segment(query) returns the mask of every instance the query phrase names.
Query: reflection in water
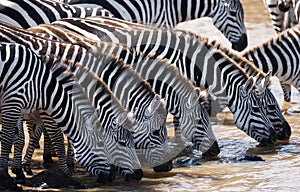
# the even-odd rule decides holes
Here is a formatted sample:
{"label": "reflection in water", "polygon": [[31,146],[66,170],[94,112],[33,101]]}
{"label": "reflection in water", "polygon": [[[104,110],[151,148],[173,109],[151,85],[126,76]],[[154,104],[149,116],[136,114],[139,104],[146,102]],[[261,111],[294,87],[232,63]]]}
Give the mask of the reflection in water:
{"label": "reflection in water", "polygon": [[[288,191],[293,191],[300,188],[300,141],[299,137],[300,133],[300,120],[299,115],[292,116],[286,115],[287,120],[290,124],[292,128],[292,135],[290,141],[276,146],[275,150],[256,148],[257,142],[235,127],[233,123],[230,112],[218,114],[213,120],[213,128],[218,139],[221,152],[218,159],[210,160],[206,160],[200,159],[198,166],[175,168],[170,172],[166,173],[155,173],[150,169],[144,171],[144,178],[138,182],[125,182],[120,178],[111,184],[102,186],[95,182],[95,178],[81,168],[76,168],[74,174],[77,180],[81,182],[90,189],[82,191],[98,191],[102,190],[117,191],[218,191],[269,191],[273,190]],[[267,12],[261,0],[254,0],[250,1],[242,0],[244,6],[246,17],[245,16],[249,37],[249,47],[258,44],[274,35]],[[178,27],[190,30],[219,39],[226,46],[230,46],[227,40],[212,26],[210,19],[205,19],[182,24]],[[236,161],[238,156],[249,154],[257,155],[266,161]],[[42,164],[40,163],[42,159],[41,150],[37,150],[34,160],[35,174],[42,170]],[[275,78],[272,89],[282,106],[282,92],[278,88]],[[298,101],[299,96],[294,93],[293,100]],[[33,188],[22,187],[24,190]]]}

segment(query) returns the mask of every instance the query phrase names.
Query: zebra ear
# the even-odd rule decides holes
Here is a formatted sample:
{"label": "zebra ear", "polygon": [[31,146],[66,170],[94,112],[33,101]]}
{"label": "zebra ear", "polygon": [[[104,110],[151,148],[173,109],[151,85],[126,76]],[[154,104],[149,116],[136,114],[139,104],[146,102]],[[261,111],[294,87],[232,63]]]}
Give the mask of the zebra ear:
{"label": "zebra ear", "polygon": [[269,84],[270,86],[271,81],[271,79],[270,81],[272,71],[269,71],[266,76],[265,79],[264,84],[263,85],[264,89],[268,88]]}
{"label": "zebra ear", "polygon": [[201,90],[199,88],[195,88],[194,90],[190,95],[188,101],[188,105],[191,106],[195,105],[199,100],[201,94]]}
{"label": "zebra ear", "polygon": [[160,104],[161,100],[161,96],[157,94],[156,93],[148,108],[148,110],[150,113],[151,114],[155,111],[156,111]]}
{"label": "zebra ear", "polygon": [[254,79],[251,75],[246,82],[244,86],[244,90],[246,94],[247,93],[248,94],[252,89],[255,83],[254,84]]}

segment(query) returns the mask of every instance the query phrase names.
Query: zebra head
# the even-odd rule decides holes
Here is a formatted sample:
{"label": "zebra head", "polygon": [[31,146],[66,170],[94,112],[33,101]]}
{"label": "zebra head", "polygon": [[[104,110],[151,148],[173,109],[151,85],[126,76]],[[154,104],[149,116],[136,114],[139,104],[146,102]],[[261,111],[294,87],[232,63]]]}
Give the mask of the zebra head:
{"label": "zebra head", "polygon": [[166,159],[166,156],[169,150],[167,143],[167,136],[166,125],[165,127],[167,113],[166,109],[165,104],[161,99],[160,95],[156,94],[153,98],[149,105],[145,105],[145,109],[143,110],[143,114],[140,115],[134,114],[133,117],[135,124],[133,135],[134,139],[135,145],[136,150],[139,156],[140,161],[143,166],[153,167],[164,163]]}
{"label": "zebra head", "polygon": [[182,135],[190,141],[195,145],[197,149],[201,151],[203,156],[214,156],[219,154],[220,150],[214,134],[211,127],[210,121],[210,117],[205,109],[202,104],[203,100],[200,96],[200,88],[195,88],[193,92],[185,98],[184,106],[182,112],[180,120],[179,125],[182,131]]}
{"label": "zebra head", "polygon": [[232,48],[236,50],[241,51],[246,48],[248,43],[245,25],[244,24],[244,13],[242,5],[240,1],[238,0],[219,0],[217,5],[215,5],[212,16],[214,25],[219,29],[232,44]]}
{"label": "zebra head", "polygon": [[267,7],[268,11],[270,14],[272,24],[274,29],[277,33],[282,31],[282,30],[284,26],[284,18],[285,14],[279,10],[278,1],[279,0],[264,0],[265,6]]}
{"label": "zebra head", "polygon": [[229,108],[233,113],[234,121],[237,127],[244,131],[246,133],[260,143],[261,146],[273,146],[276,141],[276,133],[274,128],[268,117],[265,109],[262,102],[261,103],[262,97],[258,88],[258,84],[256,84],[253,77],[249,77],[245,84],[238,87],[238,90],[231,93],[234,95],[229,101]]}
{"label": "zebra head", "polygon": [[267,115],[270,120],[276,131],[277,137],[277,139],[282,140],[288,140],[291,134],[291,127],[282,114],[279,106],[276,99],[268,87],[270,84],[270,76],[271,72],[269,72],[265,78],[264,82],[261,87],[260,85],[258,88],[258,96],[261,97],[261,101],[263,105],[264,109],[266,109]]}
{"label": "zebra head", "polygon": [[290,9],[293,5],[293,1],[291,0],[278,0],[277,5],[278,3],[278,9],[282,12],[286,12],[290,10]]}

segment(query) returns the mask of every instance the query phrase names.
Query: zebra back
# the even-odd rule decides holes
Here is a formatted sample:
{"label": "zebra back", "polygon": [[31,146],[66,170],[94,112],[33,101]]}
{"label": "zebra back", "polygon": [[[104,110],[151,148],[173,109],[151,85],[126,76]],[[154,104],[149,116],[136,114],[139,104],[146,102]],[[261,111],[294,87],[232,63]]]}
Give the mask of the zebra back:
{"label": "zebra back", "polygon": [[246,29],[244,23],[244,13],[242,5],[239,0],[201,0],[171,1],[167,0],[153,1],[140,1],[128,0],[124,1],[116,0],[104,0],[100,1],[94,0],[65,0],[68,4],[79,5],[86,7],[101,7],[110,11],[117,18],[128,21],[150,25],[154,25],[157,27],[162,27],[171,28],[175,27],[178,23],[203,17],[212,17],[215,27],[221,31],[224,35],[232,44],[233,49],[240,51],[246,48],[247,44],[247,40]]}
{"label": "zebra back", "polygon": [[[60,27],[64,27],[72,31],[88,37],[95,38],[95,40],[109,41],[117,43],[122,43],[146,54],[153,54],[160,58],[165,58],[169,59],[170,63],[174,63],[185,77],[191,80],[197,87],[207,88],[210,86],[213,94],[218,97],[224,98],[228,103],[228,107],[230,108],[234,115],[236,125],[252,137],[261,142],[273,143],[275,139],[274,128],[266,115],[266,111],[262,107],[260,100],[261,91],[259,91],[259,86],[254,83],[252,78],[249,77],[239,65],[223,53],[209,45],[206,40],[202,41],[201,38],[191,38],[180,31],[174,31],[161,29],[145,28],[142,30],[132,28],[130,29],[116,27],[107,23],[112,22],[116,22],[116,20],[102,18],[103,23],[99,21],[94,22],[89,19],[81,19],[76,18],[72,19],[65,19],[51,23]],[[253,118],[257,119],[257,123],[251,122]],[[256,128],[261,133],[257,134]],[[242,107],[238,106],[245,105]]]}
{"label": "zebra back", "polygon": [[54,21],[62,18],[73,17],[81,17],[83,18],[88,16],[103,15],[101,16],[113,17],[111,13],[105,9],[99,8],[85,8],[66,4],[49,0],[2,0],[0,3],[0,20],[14,25],[20,27],[24,28],[28,28],[39,24],[46,23],[50,23]]}

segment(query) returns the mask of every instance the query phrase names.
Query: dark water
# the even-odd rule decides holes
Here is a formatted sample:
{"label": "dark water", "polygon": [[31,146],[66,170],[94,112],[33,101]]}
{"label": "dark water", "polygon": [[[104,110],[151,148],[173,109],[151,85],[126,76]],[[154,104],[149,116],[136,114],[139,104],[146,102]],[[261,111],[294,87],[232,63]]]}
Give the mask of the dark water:
{"label": "dark water", "polygon": [[[138,182],[124,182],[120,177],[110,185],[101,185],[95,182],[95,178],[81,168],[75,169],[76,179],[84,184],[88,189],[79,191],[98,191],[102,190],[109,191],[296,191],[300,189],[300,115],[285,115],[292,128],[292,135],[290,140],[284,144],[278,144],[274,150],[261,149],[255,148],[257,143],[235,127],[232,122],[232,117],[230,113],[220,113],[213,121],[214,123],[213,128],[218,139],[221,150],[218,160],[200,160],[198,166],[190,166],[187,162],[187,167],[175,168],[170,172],[166,173],[155,173],[149,169],[144,171],[144,178]],[[250,1],[242,0],[245,11],[246,26],[248,31],[250,47],[264,41],[274,35],[267,12],[261,0],[252,0]],[[192,30],[199,33],[209,35],[220,40],[224,45],[229,46],[227,40],[216,30],[211,25],[211,19],[204,19],[182,24],[178,27]],[[274,78],[272,89],[283,108],[291,107],[282,104],[282,94],[277,82]],[[35,174],[43,170],[41,162],[41,150],[37,150],[35,157],[34,155]],[[245,154],[257,155],[266,161],[239,161]],[[299,102],[299,96],[294,90],[292,106],[296,106]],[[23,190],[47,190],[39,188],[30,188],[23,185]],[[72,191],[69,189],[63,189],[63,191]],[[55,189],[47,189],[51,191]]]}

